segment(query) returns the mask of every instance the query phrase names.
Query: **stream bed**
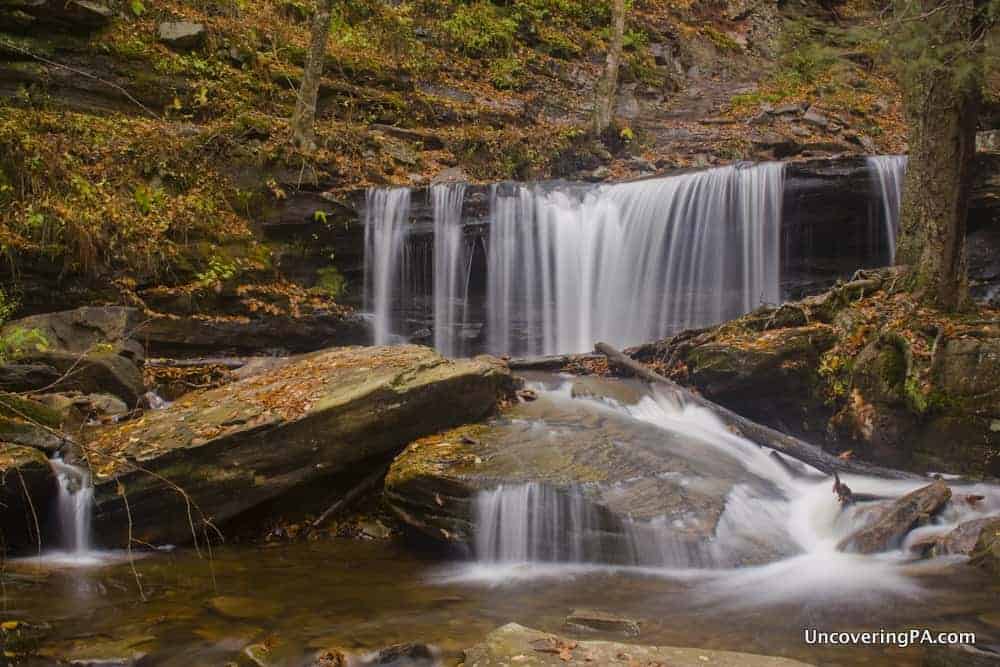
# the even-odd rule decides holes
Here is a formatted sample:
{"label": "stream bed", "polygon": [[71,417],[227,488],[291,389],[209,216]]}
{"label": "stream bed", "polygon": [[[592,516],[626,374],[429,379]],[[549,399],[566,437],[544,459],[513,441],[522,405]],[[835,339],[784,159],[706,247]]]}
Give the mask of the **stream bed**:
{"label": "stream bed", "polygon": [[737,597],[718,596],[727,579],[694,573],[682,577],[650,571],[563,567],[533,568],[502,583],[478,572],[476,566],[461,562],[443,563],[395,542],[336,540],[261,548],[230,547],[217,550],[211,559],[187,549],[153,555],[134,561],[147,601],[142,602],[130,564],[125,559],[99,567],[62,568],[27,562],[14,565],[4,596],[4,616],[51,624],[50,635],[42,642],[41,653],[54,658],[101,661],[146,654],[143,665],[198,665],[247,664],[243,649],[261,641],[273,646],[275,664],[307,664],[319,649],[338,647],[360,655],[397,642],[423,642],[439,647],[444,665],[458,660],[461,650],[477,642],[496,627],[511,622],[583,638],[624,639],[612,634],[567,632],[564,619],[574,608],[594,608],[641,620],[640,643],[715,648],[784,656],[824,665],[920,665],[923,648],[807,646],[802,638],[805,627],[833,630],[928,627],[938,630],[976,632],[979,645],[1000,642],[999,589],[962,563],[942,562],[915,568],[906,576],[910,585],[896,592],[829,600],[821,596],[768,603],[763,593],[780,582],[781,573],[764,573],[754,582],[732,580]]}

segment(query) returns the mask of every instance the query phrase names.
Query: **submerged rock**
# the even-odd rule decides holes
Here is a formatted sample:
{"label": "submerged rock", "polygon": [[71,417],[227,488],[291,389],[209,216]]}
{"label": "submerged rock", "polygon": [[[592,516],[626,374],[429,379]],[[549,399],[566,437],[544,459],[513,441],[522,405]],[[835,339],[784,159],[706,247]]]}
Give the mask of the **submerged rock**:
{"label": "submerged rock", "polygon": [[6,546],[15,549],[27,549],[38,545],[39,533],[44,524],[48,508],[56,492],[56,479],[45,455],[38,449],[4,443],[0,443],[0,505],[4,508],[0,516],[0,528]]}
{"label": "submerged rock", "polygon": [[210,599],[207,604],[215,612],[229,619],[263,619],[272,617],[281,610],[281,606],[273,602],[250,597],[230,596],[217,596]]}
{"label": "submerged rock", "polygon": [[504,364],[489,357],[455,361],[445,360],[426,347],[402,346],[387,348],[338,348],[308,355],[261,374],[216,389],[192,393],[168,407],[117,427],[100,430],[90,444],[89,457],[96,472],[94,531],[103,543],[124,545],[131,515],[134,537],[151,543],[188,541],[210,521],[217,524],[297,487],[351,468],[362,475],[365,463],[393,454],[414,438],[486,416],[513,382]]}
{"label": "submerged rock", "polygon": [[483,642],[465,651],[465,667],[507,667],[514,664],[525,667],[556,666],[576,664],[611,665],[615,664],[666,665],[673,667],[701,667],[708,665],[719,667],[801,667],[806,664],[791,659],[725,651],[690,648],[660,647],[602,641],[577,641],[510,623],[490,633]]}
{"label": "submerged rock", "polygon": [[889,550],[899,545],[905,535],[914,528],[927,523],[936,514],[941,510],[951,497],[951,490],[943,481],[939,480],[931,484],[920,488],[898,499],[872,524],[856,532],[843,540],[837,547],[842,550],[868,554]]}
{"label": "submerged rock", "polygon": [[640,635],[640,625],[638,621],[632,619],[620,617],[606,612],[591,610],[578,609],[573,611],[566,619],[566,625],[572,628],[621,634],[632,638]]}

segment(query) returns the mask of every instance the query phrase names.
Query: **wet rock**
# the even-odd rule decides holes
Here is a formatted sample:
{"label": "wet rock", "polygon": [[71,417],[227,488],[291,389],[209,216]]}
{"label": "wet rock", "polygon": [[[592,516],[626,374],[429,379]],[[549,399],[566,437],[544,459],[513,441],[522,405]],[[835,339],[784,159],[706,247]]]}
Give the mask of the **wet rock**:
{"label": "wet rock", "polygon": [[174,49],[183,51],[198,48],[204,44],[207,33],[204,24],[184,21],[164,22],[158,26],[158,37],[161,42]]}
{"label": "wet rock", "polygon": [[968,555],[972,553],[976,546],[979,536],[986,527],[996,522],[996,518],[983,518],[964,522],[945,535],[938,538],[931,547],[931,554],[936,555],[944,555],[959,554]]}
{"label": "wet rock", "polygon": [[318,653],[313,661],[309,667],[348,667],[349,663],[349,659],[344,651],[335,648],[325,650]]}
{"label": "wet rock", "polygon": [[250,597],[232,596],[217,596],[210,599],[207,604],[215,612],[227,618],[240,620],[251,619],[266,619],[278,613],[281,609],[280,605],[270,601]]}
{"label": "wet rock", "polygon": [[[697,438],[659,428],[586,402],[543,392],[536,401],[517,404],[483,426],[462,427],[413,442],[394,462],[386,478],[385,497],[392,510],[409,526],[443,543],[474,544],[477,504],[495,493],[498,486],[514,491],[530,488],[540,512],[579,512],[588,515],[588,527],[575,534],[588,534],[574,558],[599,558],[600,562],[635,563],[678,559],[678,563],[703,565],[717,557],[708,554],[708,539],[715,534],[728,495],[737,483],[766,495],[768,483],[747,473],[740,463]],[[756,545],[734,544],[729,552],[718,557],[729,563],[767,560],[774,553]],[[643,540],[655,536],[669,546],[636,552],[632,538]],[[573,536],[556,536],[557,556],[574,551]],[[670,527],[661,534],[655,526]]]}
{"label": "wet rock", "polygon": [[573,611],[566,619],[566,625],[576,629],[581,629],[620,634],[631,637],[637,637],[640,633],[640,623],[635,620],[600,611],[579,609]]}
{"label": "wet rock", "polygon": [[525,667],[558,666],[569,664],[611,665],[615,664],[666,665],[673,667],[702,667],[709,665],[720,667],[803,667],[805,663],[783,658],[724,651],[690,648],[659,647],[600,641],[576,641],[510,623],[490,633],[483,642],[465,651],[465,667],[504,667],[518,665]]}
{"label": "wet rock", "polygon": [[403,643],[383,648],[372,654],[361,656],[355,660],[359,667],[433,667],[438,664],[439,654],[433,647],[418,643]]}
{"label": "wet rock", "polygon": [[401,346],[389,348],[337,348],[304,356],[264,373],[215,389],[190,393],[165,409],[147,413],[141,419],[98,431],[90,448],[107,458],[96,462],[94,532],[108,544],[123,544],[128,523],[123,499],[118,493],[119,481],[126,490],[136,538],[153,543],[192,540],[187,498],[198,505],[194,520],[210,517],[218,524],[290,490],[350,468],[361,476],[364,462],[393,454],[414,438],[483,417],[494,408],[500,396],[512,389],[513,381],[504,365],[489,357],[452,361],[444,359],[425,347]]}
{"label": "wet rock", "polygon": [[920,488],[896,500],[876,522],[860,530],[843,540],[837,547],[841,550],[869,554],[889,550],[899,545],[905,535],[914,528],[925,524],[942,509],[951,497],[951,490],[943,481],[939,480],[931,484]]}
{"label": "wet rock", "polygon": [[37,548],[40,527],[44,526],[50,504],[56,493],[56,481],[45,454],[38,449],[0,442],[0,504],[3,508],[0,518],[0,526],[6,547],[16,550]]}
{"label": "wet rock", "polygon": [[982,528],[975,546],[971,555],[970,564],[989,572],[995,577],[1000,577],[1000,519],[994,519]]}

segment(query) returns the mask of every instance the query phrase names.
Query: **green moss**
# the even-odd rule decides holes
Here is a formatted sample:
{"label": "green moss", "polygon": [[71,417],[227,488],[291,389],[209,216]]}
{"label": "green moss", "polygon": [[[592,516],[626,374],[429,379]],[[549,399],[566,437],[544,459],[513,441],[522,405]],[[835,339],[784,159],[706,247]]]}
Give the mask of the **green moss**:
{"label": "green moss", "polygon": [[26,419],[51,428],[59,428],[61,424],[61,416],[55,411],[38,402],[9,393],[0,393],[0,416],[17,419]]}

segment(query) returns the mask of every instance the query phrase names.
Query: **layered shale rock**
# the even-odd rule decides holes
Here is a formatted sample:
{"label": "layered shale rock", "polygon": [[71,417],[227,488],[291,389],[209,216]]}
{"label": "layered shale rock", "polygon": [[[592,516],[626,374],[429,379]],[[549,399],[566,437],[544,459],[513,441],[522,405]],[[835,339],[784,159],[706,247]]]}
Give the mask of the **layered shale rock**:
{"label": "layered shale rock", "polygon": [[102,431],[87,446],[96,484],[95,533],[106,544],[123,545],[131,521],[133,536],[149,543],[187,541],[209,521],[218,524],[294,488],[348,470],[362,474],[367,466],[393,453],[415,438],[486,416],[513,384],[505,365],[489,357],[455,361],[445,360],[427,348],[404,346],[388,348],[338,348],[307,355],[267,372],[216,389],[189,394],[165,410],[151,412],[137,420]]}

